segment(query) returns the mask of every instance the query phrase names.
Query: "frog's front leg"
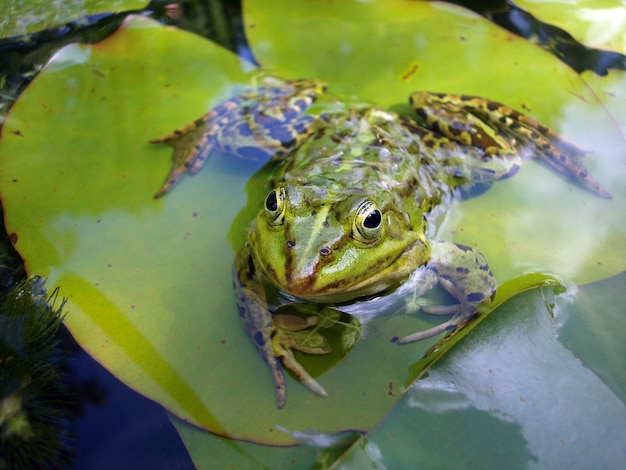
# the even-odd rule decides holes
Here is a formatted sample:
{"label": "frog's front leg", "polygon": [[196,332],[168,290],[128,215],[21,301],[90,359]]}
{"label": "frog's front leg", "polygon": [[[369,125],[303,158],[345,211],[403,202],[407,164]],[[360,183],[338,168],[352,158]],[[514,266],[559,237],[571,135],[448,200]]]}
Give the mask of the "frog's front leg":
{"label": "frog's front leg", "polygon": [[267,304],[265,291],[254,265],[254,260],[247,244],[236,256],[233,279],[239,313],[242,321],[260,354],[270,368],[275,386],[277,406],[283,408],[286,401],[286,388],[281,363],[295,374],[298,379],[313,392],[321,396],[327,396],[326,391],[302,366],[295,358],[293,354],[294,349],[311,354],[323,354],[330,351],[303,346],[293,339],[289,332],[306,329],[316,324],[317,317],[302,318],[287,316],[277,316],[278,327]]}
{"label": "frog's front leg", "polygon": [[[466,320],[476,314],[478,305],[490,301],[496,289],[496,280],[488,265],[487,261],[481,253],[469,247],[445,241],[431,241],[431,259],[425,267],[434,276],[445,289],[460,302],[449,306],[423,306],[422,310],[428,313],[438,315],[453,315],[449,320],[435,327],[398,339],[398,343],[407,343],[417,341],[431,337],[447,330],[453,330]],[[416,295],[421,295],[418,285]]]}

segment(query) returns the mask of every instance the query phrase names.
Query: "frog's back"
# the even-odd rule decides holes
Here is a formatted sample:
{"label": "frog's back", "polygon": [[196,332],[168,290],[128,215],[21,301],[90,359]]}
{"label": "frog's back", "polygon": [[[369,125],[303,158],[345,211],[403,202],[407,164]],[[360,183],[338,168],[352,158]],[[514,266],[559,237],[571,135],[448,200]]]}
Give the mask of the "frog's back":
{"label": "frog's back", "polygon": [[395,113],[367,106],[353,108],[348,112],[323,115],[319,120],[317,131],[300,146],[285,155],[285,164],[282,181],[314,186],[330,194],[351,194],[355,191],[364,191],[374,197],[387,193],[398,201],[409,199],[418,203],[422,211],[426,211],[440,203],[457,186],[468,181],[456,176],[457,172],[449,167],[452,161],[450,149],[435,151],[424,142],[417,131],[421,130],[413,121],[404,119]]}

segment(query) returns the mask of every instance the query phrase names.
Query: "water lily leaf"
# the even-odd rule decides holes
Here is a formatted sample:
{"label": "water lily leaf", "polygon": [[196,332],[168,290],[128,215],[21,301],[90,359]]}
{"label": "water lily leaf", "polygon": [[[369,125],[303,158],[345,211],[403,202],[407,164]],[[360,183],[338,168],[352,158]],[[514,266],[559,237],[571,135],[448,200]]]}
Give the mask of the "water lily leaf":
{"label": "water lily leaf", "polygon": [[[4,127],[0,151],[0,185],[8,229],[30,272],[50,277],[50,286],[59,284],[69,298],[67,324],[79,342],[119,378],[189,422],[224,435],[257,442],[285,445],[299,441],[295,432],[310,428],[326,434],[346,429],[370,430],[401,396],[403,387],[420,373],[410,369],[436,340],[402,347],[388,343],[393,336],[411,333],[439,320],[424,315],[380,317],[367,324],[362,337],[343,361],[319,378],[331,396],[319,398],[289,379],[287,408],[276,410],[271,379],[238,320],[230,280],[233,251],[227,236],[234,217],[246,203],[244,185],[255,167],[215,153],[203,171],[157,202],[151,198],[167,172],[171,151],[165,146],[150,146],[146,141],[194,119],[233,92],[233,85],[249,79],[234,56],[192,35],[134,17],[109,39],[93,46],[69,46],[60,52],[15,104]],[[304,29],[296,14],[279,25],[270,22],[274,32],[252,42],[258,57],[288,32],[301,39],[288,44],[310,42],[309,29],[317,30],[317,49],[302,50],[310,56],[292,55],[293,65],[282,52],[275,57],[275,70],[288,77],[315,76],[337,81],[338,92],[386,106],[399,105],[426,73],[431,84],[462,92],[473,92],[506,101],[511,82],[524,93],[508,97],[536,107],[538,117],[559,129],[557,114],[550,106],[568,103],[573,92],[589,97],[581,83],[547,54],[522,42],[498,43],[511,37],[475,17],[405,2],[379,2],[345,14],[344,24],[329,24],[333,18],[310,16],[310,24]],[[617,179],[606,184],[616,197],[609,203],[597,199],[539,167],[537,180],[577,195],[564,211],[576,211],[585,205],[623,203],[623,186]],[[529,60],[525,66],[502,60],[527,79],[537,79],[537,89],[531,93],[529,85],[503,80],[503,88],[483,85],[474,75],[493,65],[494,74],[507,77],[508,69],[494,63],[493,55]],[[437,54],[419,45],[414,33],[426,27],[423,38],[442,39],[432,26],[442,20],[454,34],[453,45]],[[616,271],[623,255],[613,246],[610,258],[590,267],[593,277]],[[506,260],[496,273],[502,280],[523,273],[528,266],[507,268]],[[362,45],[371,43],[373,25],[382,48],[364,53]],[[335,62],[338,43],[351,55]],[[484,60],[479,70],[466,56],[470,53]],[[386,38],[416,47],[391,47]],[[412,14],[385,18],[384,14],[405,12],[408,7]],[[449,73],[447,80],[436,80],[441,68]],[[602,181],[597,169],[595,156],[590,170]],[[306,14],[298,2],[290,11]],[[495,243],[515,244],[497,235]],[[323,356],[314,360],[323,371]],[[293,21],[300,31],[288,31]],[[618,176],[623,168],[611,169]]]}
{"label": "water lily leaf", "polygon": [[[626,458],[626,396],[623,388],[617,394],[578,355],[579,350],[564,345],[556,330],[558,322],[565,321],[562,331],[570,330],[569,321],[579,322],[581,311],[556,313],[556,326],[551,316],[555,302],[560,310],[569,310],[572,303],[565,298],[554,298],[548,290],[534,289],[515,298],[489,317],[465,339],[461,347],[454,349],[429,370],[427,377],[416,382],[380,426],[361,439],[335,464],[351,468],[402,468],[409,467],[440,468],[443,462],[449,468],[464,467],[488,468],[537,466],[541,468],[572,467],[582,468],[601,467],[611,468]],[[602,284],[625,281],[623,275],[616,279],[582,287],[577,294],[577,304],[587,304],[602,296],[604,314],[597,314],[595,324],[609,326],[614,331],[624,331],[626,324],[623,312],[623,290]],[[611,371],[611,376],[623,376],[623,343],[613,333],[593,334],[581,341],[590,352],[593,341],[599,341],[601,352],[592,353],[601,363],[622,366]]]}
{"label": "water lily leaf", "polygon": [[145,0],[72,0],[60,2],[51,2],[47,0],[9,0],[3,4],[3,14],[0,20],[0,38],[30,34],[47,29],[64,25],[72,21],[83,19],[88,16],[104,13],[115,13],[125,11],[143,9],[149,2]]}
{"label": "water lily leaf", "polygon": [[621,333],[626,331],[626,316],[623,309],[626,304],[626,272],[615,277],[581,287],[574,299],[557,304],[556,317],[561,341],[581,359],[622,401],[626,402],[626,346]]}
{"label": "water lily leaf", "polygon": [[[600,49],[606,49],[624,53],[626,52],[626,8],[622,0],[569,0],[566,5],[561,1],[518,0],[514,3],[530,13],[542,22],[557,26],[571,34],[575,39],[589,47]],[[563,9],[567,7],[567,14]]]}

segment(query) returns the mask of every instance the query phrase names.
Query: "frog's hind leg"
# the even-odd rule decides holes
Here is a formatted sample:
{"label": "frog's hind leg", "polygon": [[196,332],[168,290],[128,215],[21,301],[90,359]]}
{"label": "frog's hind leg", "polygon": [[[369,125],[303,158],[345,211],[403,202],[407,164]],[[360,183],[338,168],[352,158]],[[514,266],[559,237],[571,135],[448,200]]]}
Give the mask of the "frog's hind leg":
{"label": "frog's hind leg", "polygon": [[[600,196],[609,199],[613,196],[590,175],[579,159],[589,152],[578,147],[550,128],[527,116],[501,103],[474,96],[421,92],[412,94],[410,102],[416,112],[429,128],[466,147],[472,146],[479,151],[484,151],[487,163],[484,171],[475,173],[477,177],[488,178],[490,172],[495,170],[494,177],[498,179],[512,175],[519,167],[520,160],[510,154],[531,155],[544,161],[560,172],[574,178]],[[512,166],[498,177],[499,169],[492,166],[500,161],[507,162]]]}
{"label": "frog's hind leg", "polygon": [[462,96],[423,92],[416,92],[410,96],[410,104],[431,134],[421,136],[422,140],[431,147],[440,148],[450,159],[463,163],[457,167],[451,166],[452,171],[456,172],[454,176],[464,178],[473,183],[488,183],[513,176],[521,166],[521,159],[506,136],[499,133],[482,119],[468,111],[463,105]]}

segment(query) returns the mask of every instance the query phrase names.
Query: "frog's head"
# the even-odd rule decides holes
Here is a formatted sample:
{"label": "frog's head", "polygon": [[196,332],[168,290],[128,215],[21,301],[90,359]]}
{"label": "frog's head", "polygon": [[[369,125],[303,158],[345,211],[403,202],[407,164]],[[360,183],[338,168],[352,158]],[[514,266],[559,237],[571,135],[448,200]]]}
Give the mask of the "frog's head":
{"label": "frog's head", "polygon": [[265,201],[264,208],[256,218],[254,229],[250,231],[249,241],[257,267],[278,288],[297,297],[320,302],[341,302],[383,291],[397,284],[418,266],[426,263],[429,253],[421,223],[412,222],[395,206],[391,197],[383,195],[372,198],[364,191],[336,194],[314,186],[287,185],[271,191]]}

